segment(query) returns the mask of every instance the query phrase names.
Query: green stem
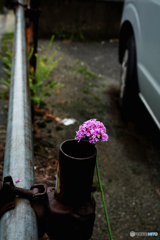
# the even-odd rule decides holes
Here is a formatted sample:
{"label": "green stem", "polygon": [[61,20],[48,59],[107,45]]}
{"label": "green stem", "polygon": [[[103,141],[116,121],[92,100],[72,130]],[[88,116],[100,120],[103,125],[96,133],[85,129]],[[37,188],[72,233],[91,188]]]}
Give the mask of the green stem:
{"label": "green stem", "polygon": [[113,240],[112,235],[111,229],[108,216],[107,211],[106,205],[105,202],[104,194],[101,181],[100,176],[98,164],[97,158],[96,160],[96,165],[97,175],[98,179],[101,192],[102,201],[104,208],[105,216],[106,220],[109,233],[110,239],[111,240]]}

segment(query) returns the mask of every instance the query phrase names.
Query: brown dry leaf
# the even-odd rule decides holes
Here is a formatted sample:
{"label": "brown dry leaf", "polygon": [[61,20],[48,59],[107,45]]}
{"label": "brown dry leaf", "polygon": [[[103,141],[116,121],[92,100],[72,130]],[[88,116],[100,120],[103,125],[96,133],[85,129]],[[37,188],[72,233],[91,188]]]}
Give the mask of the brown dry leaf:
{"label": "brown dry leaf", "polygon": [[6,133],[6,130],[2,130],[4,131],[0,131],[0,133]]}
{"label": "brown dry leaf", "polygon": [[8,105],[7,103],[4,107],[7,111],[8,109]]}
{"label": "brown dry leaf", "polygon": [[55,119],[55,116],[54,115],[50,113],[46,113],[45,116],[46,117],[48,117],[52,119]]}
{"label": "brown dry leaf", "polygon": [[69,43],[73,41],[72,40],[71,37],[70,39],[65,39],[61,42],[65,43]]}
{"label": "brown dry leaf", "polygon": [[52,169],[52,166],[48,166],[46,169],[48,170]]}
{"label": "brown dry leaf", "polygon": [[45,177],[41,178],[44,180],[47,180],[47,178]]}
{"label": "brown dry leaf", "polygon": [[39,171],[44,171],[45,169],[44,168],[40,168]]}
{"label": "brown dry leaf", "polygon": [[34,130],[37,134],[41,134],[41,132],[37,124],[34,124],[33,127],[33,132]]}
{"label": "brown dry leaf", "polygon": [[37,134],[41,134],[41,132],[39,128],[37,128],[36,131]]}
{"label": "brown dry leaf", "polygon": [[39,108],[39,106],[34,106],[34,111],[36,112],[40,112],[45,114],[47,111]]}
{"label": "brown dry leaf", "polygon": [[65,104],[67,101],[68,100],[64,100],[60,101],[61,104]]}
{"label": "brown dry leaf", "polygon": [[157,192],[160,197],[160,189],[157,189]]}
{"label": "brown dry leaf", "polygon": [[48,111],[51,115],[53,111],[52,108],[48,108]]}
{"label": "brown dry leaf", "polygon": [[60,94],[60,90],[58,88],[56,91],[56,95],[59,95]]}
{"label": "brown dry leaf", "polygon": [[113,39],[113,41],[118,43],[119,41],[119,39]]}
{"label": "brown dry leaf", "polygon": [[63,122],[62,121],[62,119],[58,117],[55,117],[55,121],[59,123]]}
{"label": "brown dry leaf", "polygon": [[30,66],[30,72],[34,72],[34,67],[32,66]]}

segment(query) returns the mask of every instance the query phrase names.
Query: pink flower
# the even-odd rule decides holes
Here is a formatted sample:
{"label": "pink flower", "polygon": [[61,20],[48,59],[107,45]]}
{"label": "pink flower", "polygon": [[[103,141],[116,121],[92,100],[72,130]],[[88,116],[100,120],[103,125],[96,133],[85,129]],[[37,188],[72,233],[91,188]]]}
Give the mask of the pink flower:
{"label": "pink flower", "polygon": [[77,130],[75,139],[79,141],[82,139],[88,139],[90,143],[92,143],[94,144],[100,140],[103,141],[108,141],[108,137],[109,138],[106,132],[106,129],[103,123],[94,119],[92,119],[85,122],[80,126],[78,132]]}
{"label": "pink flower", "polygon": [[15,184],[16,183],[20,182],[20,180],[16,178],[15,180]]}

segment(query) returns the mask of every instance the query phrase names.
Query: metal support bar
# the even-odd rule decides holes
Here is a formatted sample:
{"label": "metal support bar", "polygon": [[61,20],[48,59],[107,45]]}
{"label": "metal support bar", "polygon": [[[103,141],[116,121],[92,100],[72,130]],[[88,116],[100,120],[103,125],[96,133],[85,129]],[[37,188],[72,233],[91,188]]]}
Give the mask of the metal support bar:
{"label": "metal support bar", "polygon": [[[36,58],[35,54],[37,53],[38,37],[38,32],[39,16],[38,18],[39,14],[37,11],[38,15],[36,15],[36,13],[34,18],[32,18],[32,29],[33,45],[34,49],[33,52],[30,62],[30,63],[34,70],[35,72],[36,66]],[[30,3],[31,8],[35,9],[39,9],[40,7],[40,0],[31,0]]]}
{"label": "metal support bar", "polygon": [[[31,120],[30,99],[28,76],[28,67],[27,50],[25,30],[25,23],[24,10],[22,6],[18,6],[16,10],[15,31],[13,50],[10,93],[9,106],[8,119],[6,143],[3,177],[10,175],[15,179],[17,178],[22,181],[18,183],[18,187],[29,188],[34,182],[34,171],[33,152]],[[15,240],[19,239],[24,240],[38,239],[37,222],[35,213],[27,199],[23,199],[17,198],[15,204],[15,209],[11,210],[3,215],[0,221],[0,240]],[[25,0],[21,0],[22,4]]]}

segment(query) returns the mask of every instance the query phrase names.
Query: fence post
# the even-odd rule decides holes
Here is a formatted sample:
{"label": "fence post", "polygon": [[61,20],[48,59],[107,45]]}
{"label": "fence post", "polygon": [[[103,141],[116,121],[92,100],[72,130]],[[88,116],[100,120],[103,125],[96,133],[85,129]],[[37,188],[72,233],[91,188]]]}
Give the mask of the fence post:
{"label": "fence post", "polygon": [[[8,120],[6,142],[3,177],[10,175],[13,177],[13,181],[16,177],[22,181],[18,183],[18,187],[29,188],[34,184],[34,160],[33,155],[32,132],[31,120],[30,97],[28,77],[28,65],[27,50],[25,28],[25,23],[24,10],[22,6],[18,6],[16,10],[15,29],[13,50],[13,54],[11,76],[10,92],[9,105]],[[9,211],[4,214],[0,220],[0,240],[37,240],[38,236],[36,216],[34,210],[31,208],[30,203],[27,199],[23,199],[17,198],[15,204],[15,209]],[[19,1],[24,4],[24,0]]]}

